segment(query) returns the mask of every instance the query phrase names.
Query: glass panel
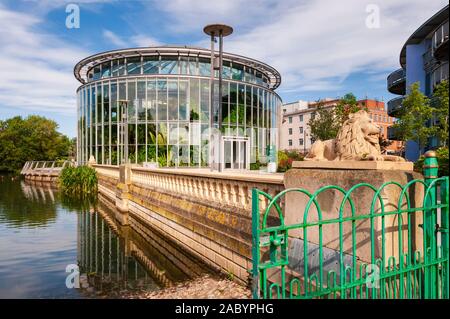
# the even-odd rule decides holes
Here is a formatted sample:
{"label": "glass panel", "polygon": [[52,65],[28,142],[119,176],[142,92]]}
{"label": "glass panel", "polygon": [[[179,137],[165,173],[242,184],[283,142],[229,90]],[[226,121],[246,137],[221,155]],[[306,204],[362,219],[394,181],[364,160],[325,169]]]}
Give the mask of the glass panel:
{"label": "glass panel", "polygon": [[103,78],[110,77],[111,73],[111,62],[109,61],[110,62],[106,62],[102,64],[102,75],[101,77]]}
{"label": "glass panel", "polygon": [[180,74],[189,74],[189,58],[184,56],[181,56],[180,59]]}
{"label": "glass panel", "polygon": [[113,61],[112,76],[116,77],[117,76],[121,76],[125,74],[125,60],[123,59],[118,59]]}
{"label": "glass panel", "polygon": [[200,165],[199,164],[199,160],[200,152],[199,146],[192,146],[191,144],[190,149],[190,165],[191,167]]}
{"label": "glass panel", "polygon": [[138,145],[138,152],[137,159],[137,163],[142,163],[146,161],[146,149],[145,145]]}
{"label": "glass panel", "polygon": [[252,113],[253,121],[253,127],[258,127],[258,110],[257,106],[258,100],[258,88],[254,87],[252,87],[252,97],[253,115]]}
{"label": "glass panel", "polygon": [[117,123],[117,83],[115,82],[111,82],[111,122],[115,123],[116,121]]}
{"label": "glass panel", "polygon": [[109,117],[110,113],[109,96],[109,82],[105,82],[103,85],[103,119],[102,119],[104,124],[102,128],[103,128],[102,137],[103,135],[103,139],[102,146],[103,144],[102,155],[102,163],[106,163],[107,158],[109,161],[109,149],[110,143],[109,145],[110,128],[109,124],[110,122]]}
{"label": "glass panel", "polygon": [[179,122],[179,126],[178,133],[179,131],[178,142],[180,144],[189,144],[189,122]]}
{"label": "glass panel", "polygon": [[189,112],[188,91],[189,87],[189,83],[188,81],[180,80],[179,83],[179,120],[188,120]]}
{"label": "glass panel", "polygon": [[179,155],[178,154],[178,146],[176,145],[169,145],[168,150],[168,152],[167,165],[171,167],[178,166]]}
{"label": "glass panel", "polygon": [[178,166],[189,166],[189,146],[187,145],[180,145],[178,149],[178,157],[179,155],[178,162]]}
{"label": "glass panel", "polygon": [[156,145],[148,145],[147,148],[147,161],[150,162],[156,162]]}
{"label": "glass panel", "polygon": [[210,138],[209,135],[209,125],[203,124],[201,126],[201,161],[200,165],[203,167],[208,166],[209,160],[209,151],[208,142]]}
{"label": "glass panel", "polygon": [[210,59],[203,58],[199,58],[199,75],[204,76],[210,76],[211,74],[211,70]]}
{"label": "glass panel", "polygon": [[147,98],[146,102],[147,112],[147,120],[150,121],[155,121],[156,119],[156,110],[157,106],[156,93],[156,80],[148,80],[147,85]]}
{"label": "glass panel", "polygon": [[[230,87],[228,93],[228,83],[223,87],[222,104],[222,110],[223,126],[228,128],[235,123],[236,117],[235,109],[236,105],[236,91],[237,87],[236,83],[229,83]],[[224,133],[228,135],[232,133]]]}
{"label": "glass panel", "polygon": [[229,61],[223,61],[222,75],[224,79],[230,79],[232,73],[230,63]]}
{"label": "glass panel", "polygon": [[169,120],[177,120],[178,118],[178,83],[174,81],[168,81],[168,116]]}
{"label": "glass panel", "polygon": [[160,64],[159,60],[159,56],[147,56],[143,58],[143,73],[146,74],[158,74],[159,72],[159,64]]}
{"label": "glass panel", "polygon": [[190,123],[189,136],[190,134],[190,144],[193,145],[200,145],[201,138],[200,131],[200,124],[198,123]]}
{"label": "glass panel", "polygon": [[137,144],[144,145],[145,145],[146,140],[145,133],[145,124],[138,124],[137,137]]}
{"label": "glass panel", "polygon": [[138,116],[138,120],[141,121],[145,121],[146,119],[146,110],[145,105],[146,101],[145,96],[146,98],[146,85],[145,81],[138,81],[137,84],[137,105],[138,109],[137,110]]}
{"label": "glass panel", "polygon": [[158,107],[157,111],[158,121],[161,120],[167,120],[167,81],[165,80],[158,80],[157,83],[157,91]]}
{"label": "glass panel", "polygon": [[178,124],[176,123],[169,123],[169,144],[177,144],[178,142]]}
{"label": "glass panel", "polygon": [[161,146],[159,144],[157,149],[158,151],[158,163],[160,167],[166,167],[167,165],[167,146]]}
{"label": "glass panel", "polygon": [[160,73],[163,74],[178,74],[178,56],[167,56],[165,57],[161,57],[161,68]]}
{"label": "glass panel", "polygon": [[135,122],[136,120],[136,112],[137,108],[136,97],[136,82],[133,80],[129,81],[128,82],[128,99],[127,97],[128,103],[128,121],[131,122]]}
{"label": "glass panel", "polygon": [[189,57],[189,74],[192,75],[196,75],[198,74],[197,70],[197,58],[193,57]]}
{"label": "glass panel", "polygon": [[238,124],[243,127],[245,122],[246,109],[245,106],[245,97],[246,99],[245,92],[245,87],[243,84],[239,84],[238,88],[237,105],[238,110],[237,115],[238,113],[237,122]]}
{"label": "glass panel", "polygon": [[97,80],[100,79],[101,75],[100,66],[96,66],[95,68],[94,66],[93,80]]}
{"label": "glass panel", "polygon": [[156,124],[152,123],[148,123],[147,126],[147,144],[157,144],[156,131]]}
{"label": "glass panel", "polygon": [[251,105],[252,100],[251,91],[251,87],[247,85],[246,88],[246,94],[245,92],[246,100],[246,123],[247,127],[251,127],[252,125],[252,116],[251,111],[252,103]]}
{"label": "glass panel", "polygon": [[243,66],[238,64],[233,63],[232,74],[232,78],[233,80],[237,80],[242,81],[244,77]]}
{"label": "glass panel", "polygon": [[190,79],[190,98],[189,102],[190,114],[190,121],[198,121],[199,119],[199,79]]}
{"label": "glass panel", "polygon": [[141,57],[131,57],[127,58],[127,74],[130,75],[137,74],[141,74]]}
{"label": "glass panel", "polygon": [[209,110],[210,100],[210,81],[208,80],[203,80],[202,78],[201,82],[200,101],[201,110],[200,117],[201,122],[206,123],[208,123],[210,118]]}

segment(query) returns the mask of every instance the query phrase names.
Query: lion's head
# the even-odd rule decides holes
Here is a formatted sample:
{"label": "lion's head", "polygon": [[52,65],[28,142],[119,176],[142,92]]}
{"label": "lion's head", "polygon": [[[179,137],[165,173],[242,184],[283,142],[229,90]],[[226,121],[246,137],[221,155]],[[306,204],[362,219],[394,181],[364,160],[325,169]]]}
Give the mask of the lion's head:
{"label": "lion's head", "polygon": [[338,133],[335,141],[336,153],[340,159],[352,159],[356,156],[379,155],[381,154],[379,142],[380,127],[376,125],[364,110],[361,110],[355,113],[349,115],[349,119],[345,121]]}

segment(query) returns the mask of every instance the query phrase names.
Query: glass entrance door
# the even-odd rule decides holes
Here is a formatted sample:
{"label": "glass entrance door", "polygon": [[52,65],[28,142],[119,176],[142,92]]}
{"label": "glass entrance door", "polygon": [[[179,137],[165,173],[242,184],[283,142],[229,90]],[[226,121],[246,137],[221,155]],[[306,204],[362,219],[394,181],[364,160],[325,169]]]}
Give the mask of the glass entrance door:
{"label": "glass entrance door", "polygon": [[249,169],[249,155],[248,157],[249,148],[248,139],[243,137],[228,137],[224,136],[226,137],[222,137],[222,153],[222,162],[224,166],[224,169],[238,170],[242,170]]}

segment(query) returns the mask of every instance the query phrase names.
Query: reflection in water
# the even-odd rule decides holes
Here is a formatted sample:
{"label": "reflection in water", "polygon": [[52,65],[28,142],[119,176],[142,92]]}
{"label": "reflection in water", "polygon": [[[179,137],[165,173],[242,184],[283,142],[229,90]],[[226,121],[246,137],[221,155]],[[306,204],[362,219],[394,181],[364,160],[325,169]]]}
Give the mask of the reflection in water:
{"label": "reflection in water", "polygon": [[[209,271],[206,267],[179,247],[133,218],[129,219],[132,226],[122,226],[115,221],[113,208],[106,202],[68,198],[59,193],[57,189],[46,184],[39,184],[2,178],[0,182],[0,298],[82,298],[118,296],[121,291],[128,289],[143,289],[153,291],[202,274]],[[66,267],[71,264],[78,264],[80,269],[80,282],[83,288],[70,290],[66,286]]]}
{"label": "reflection in water", "polygon": [[134,227],[122,226],[117,223],[106,200],[99,203],[96,211],[80,212],[78,222],[78,263],[80,267],[81,279],[81,285],[88,287],[86,291],[100,295],[115,294],[119,291],[126,289],[135,289],[156,290],[200,275],[210,271],[197,260],[152,230],[143,225],[136,219],[129,217],[130,222]]}
{"label": "reflection in water", "polygon": [[38,185],[33,186],[24,181],[11,180],[11,178],[3,177],[0,181],[0,224],[5,224],[11,227],[45,227],[49,224],[54,222],[56,217],[54,190],[51,185],[43,186]]}

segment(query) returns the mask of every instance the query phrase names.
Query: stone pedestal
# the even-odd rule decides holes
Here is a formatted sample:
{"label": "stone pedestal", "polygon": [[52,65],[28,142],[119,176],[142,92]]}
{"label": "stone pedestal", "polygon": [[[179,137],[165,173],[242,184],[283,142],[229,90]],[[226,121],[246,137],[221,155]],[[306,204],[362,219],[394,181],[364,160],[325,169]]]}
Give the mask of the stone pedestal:
{"label": "stone pedestal", "polygon": [[[349,168],[329,169],[330,162],[326,162],[326,168],[320,168],[320,162],[315,162],[315,168],[294,168],[285,173],[284,182],[286,188],[303,188],[312,194],[322,187],[330,185],[335,185],[347,190],[360,183],[367,183],[378,189],[384,182],[393,181],[403,185],[414,179],[423,179],[422,175],[411,170],[397,170],[393,169],[395,163],[389,163],[390,169],[364,169],[360,167],[355,169]],[[352,239],[356,244],[356,254],[359,260],[370,263],[371,259],[371,230],[370,217],[355,221],[356,235],[353,239],[351,221],[343,221],[343,246],[345,254],[352,254]],[[309,199],[306,195],[295,192],[291,192],[286,195],[285,225],[306,222],[318,221],[318,212],[314,205],[311,206],[306,220],[304,220],[305,208]],[[343,193],[334,189],[323,191],[317,198],[322,214],[322,220],[338,219],[341,204],[344,197]],[[399,214],[384,216],[385,242],[385,257],[395,256],[398,261],[399,243]],[[370,215],[375,191],[366,186],[354,191],[351,196],[355,206],[354,215]],[[339,222],[323,225],[323,246],[329,251],[340,251],[339,236]],[[410,213],[411,244],[413,251],[422,249],[422,230],[419,226],[422,222],[422,211]],[[396,211],[399,206],[400,187],[393,185],[388,185],[381,193],[385,212]],[[375,206],[375,217],[372,222],[375,236],[375,258],[381,258],[382,252],[382,218],[378,214],[382,211],[378,200]],[[423,184],[417,184],[409,188],[407,193],[410,198],[411,207],[421,207],[424,194]],[[401,226],[400,224],[404,252],[408,253],[408,214],[403,212]],[[319,241],[318,226],[308,227],[307,239],[315,248]],[[292,239],[297,238],[303,239],[304,235],[302,229],[294,229],[289,231],[289,235]],[[351,212],[348,202],[344,206],[343,217],[351,217]],[[406,199],[402,200],[399,207],[406,208]]]}

